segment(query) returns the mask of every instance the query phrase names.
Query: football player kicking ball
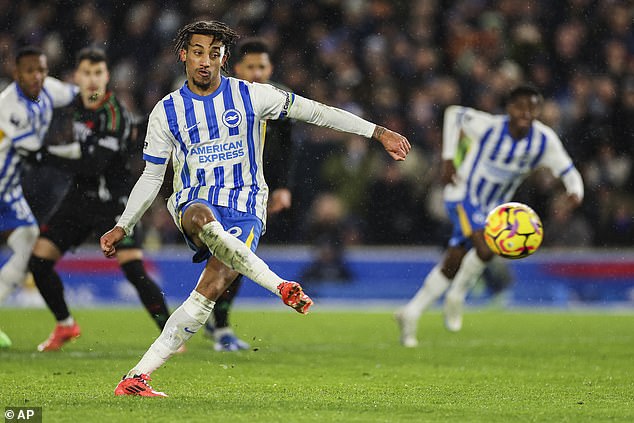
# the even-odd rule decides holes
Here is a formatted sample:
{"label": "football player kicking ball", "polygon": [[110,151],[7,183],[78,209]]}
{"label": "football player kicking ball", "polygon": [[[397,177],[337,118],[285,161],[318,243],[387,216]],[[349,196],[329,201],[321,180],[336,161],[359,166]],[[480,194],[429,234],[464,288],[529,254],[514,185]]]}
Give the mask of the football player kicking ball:
{"label": "football player kicking ball", "polygon": [[220,75],[238,35],[224,23],[213,21],[200,21],[184,26],[177,35],[175,49],[180,60],[184,63],[187,80],[183,86],[162,99],[150,114],[144,152],[146,167],[131,193],[124,212],[115,227],[101,237],[101,248],[106,257],[112,257],[116,252],[115,245],[131,232],[134,225],[148,208],[161,187],[167,164],[171,156],[174,170],[174,192],[168,201],[168,207],[189,246],[195,251],[194,261],[207,261],[196,287],[185,301],[169,318],[163,331],[141,359],[123,378],[114,391],[116,395],[167,396],[149,387],[150,374],[157,369],[206,323],[217,299],[241,273],[281,297],[284,303],[305,315],[312,303],[298,283],[285,281],[276,274],[254,253],[265,220],[268,191],[262,172],[263,125],[267,119],[277,119],[284,116],[378,140],[394,160],[404,160],[411,147],[406,138],[342,110],[326,106],[278,89],[270,85],[253,83]]}
{"label": "football player kicking ball", "polygon": [[[546,167],[563,182],[572,205],[576,208],[581,202],[584,192],[582,179],[554,131],[537,120],[541,111],[542,99],[540,93],[530,86],[519,86],[511,91],[508,98],[505,115],[493,115],[465,107],[449,106],[444,114],[442,155],[443,161],[442,181],[446,184],[444,197],[449,216],[453,224],[453,232],[443,261],[435,266],[427,276],[422,286],[406,306],[396,312],[395,316],[400,327],[401,343],[407,347],[415,347],[418,343],[416,336],[418,320],[423,312],[446,291],[444,306],[445,326],[450,331],[459,331],[462,326],[462,310],[467,293],[493,257],[493,253],[485,243],[483,229],[488,212],[498,205],[509,201],[524,178],[536,167]],[[454,164],[462,132],[471,140],[471,145],[457,169]]]}

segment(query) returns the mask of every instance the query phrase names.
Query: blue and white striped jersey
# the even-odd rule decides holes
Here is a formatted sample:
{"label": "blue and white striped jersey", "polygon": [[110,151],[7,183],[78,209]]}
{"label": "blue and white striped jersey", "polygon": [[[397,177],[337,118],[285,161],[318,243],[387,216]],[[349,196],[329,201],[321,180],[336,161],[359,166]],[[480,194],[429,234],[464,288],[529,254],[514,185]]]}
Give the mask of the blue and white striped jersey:
{"label": "blue and white striped jersey", "polygon": [[43,88],[38,100],[34,101],[26,97],[15,81],[6,87],[0,94],[0,200],[8,204],[23,194],[20,183],[20,157],[17,150],[38,151],[43,145],[44,138],[48,130],[53,114],[53,108],[66,106],[71,103],[78,91],[77,87],[48,76],[44,82]]}
{"label": "blue and white striped jersey", "polygon": [[262,159],[264,144],[265,120],[278,118],[287,112],[294,99],[293,94],[278,89],[270,85],[253,83],[233,78],[222,77],[220,87],[213,93],[204,97],[194,94],[185,83],[181,88],[169,94],[159,101],[150,115],[143,156],[146,161],[157,164],[165,164],[171,157],[174,170],[173,194],[167,204],[173,214],[182,205],[194,199],[205,199],[214,205],[227,207],[255,215],[265,222],[268,188],[263,178]]}
{"label": "blue and white striped jersey", "polygon": [[457,182],[445,186],[444,197],[446,201],[467,201],[485,213],[500,204],[509,201],[525,177],[536,167],[546,167],[557,177],[562,177],[569,172],[576,171],[571,159],[553,130],[539,121],[534,121],[527,136],[516,140],[508,133],[508,115],[493,115],[462,106],[450,106],[445,113],[443,137],[443,159],[454,159],[461,130],[470,138],[471,142],[463,160],[457,168]]}

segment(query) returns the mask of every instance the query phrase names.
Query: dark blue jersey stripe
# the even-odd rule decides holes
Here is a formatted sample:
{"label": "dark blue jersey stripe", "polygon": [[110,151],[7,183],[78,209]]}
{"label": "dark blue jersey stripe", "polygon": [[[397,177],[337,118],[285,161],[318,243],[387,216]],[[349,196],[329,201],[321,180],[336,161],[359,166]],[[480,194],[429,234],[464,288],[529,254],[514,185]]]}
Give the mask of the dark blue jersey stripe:
{"label": "dark blue jersey stripe", "polygon": [[255,122],[255,116],[253,107],[247,85],[244,82],[240,81],[239,86],[242,99],[246,110],[247,130],[247,139],[249,163],[251,179],[251,187],[246,205],[247,211],[252,214],[256,214],[256,196],[259,191],[257,176],[258,167],[255,155],[255,144],[253,134]]}
{"label": "dark blue jersey stripe", "polygon": [[5,157],[5,159],[1,170],[0,171],[0,181],[4,180],[7,174],[8,170],[11,166],[14,160],[15,149],[14,148],[10,148]]}
{"label": "dark blue jersey stripe", "polygon": [[207,124],[208,125],[209,139],[212,140],[220,138],[218,124],[216,116],[215,107],[213,102],[213,98],[209,98],[211,99],[207,99],[203,102]]}
{"label": "dark blue jersey stripe", "polygon": [[7,193],[7,191],[11,190],[17,186],[19,186],[19,177],[21,173],[21,162],[18,160],[16,163],[14,170],[11,175],[8,179],[5,186],[0,194],[0,199],[4,198]]}
{"label": "dark blue jersey stripe", "polygon": [[531,169],[536,167],[540,160],[545,150],[546,146],[547,139],[545,134],[542,134],[538,153],[535,157],[531,163]]}
{"label": "dark blue jersey stripe", "polygon": [[496,160],[500,150],[506,134],[508,133],[508,121],[505,121],[503,127],[501,131],[496,145],[492,153],[491,154],[490,158],[491,162]]}
{"label": "dark blue jersey stripe", "polygon": [[492,201],[494,200],[497,193],[500,189],[502,185],[498,183],[494,183],[492,188],[490,192],[485,201],[485,204],[488,208]]}
{"label": "dark blue jersey stripe", "polygon": [[574,165],[572,162],[567,168],[560,173],[559,177],[561,177],[568,173],[569,172],[573,169],[574,169]]}
{"label": "dark blue jersey stripe", "polygon": [[13,143],[18,142],[25,138],[35,135],[36,135],[35,131],[33,130],[18,136],[12,139]]}
{"label": "dark blue jersey stripe", "polygon": [[183,166],[180,177],[183,185],[183,189],[190,187],[190,180],[189,169],[187,163],[188,150],[181,136],[178,126],[178,121],[175,109],[173,96],[163,102],[163,104],[170,131],[178,142],[182,153],[183,153]]}
{"label": "dark blue jersey stripe", "polygon": [[518,165],[520,169],[524,168],[526,166],[526,162],[528,159],[532,145],[535,133],[534,129],[533,131],[533,126],[531,126],[531,130],[527,138],[527,142],[524,151],[522,160],[520,161]]}
{"label": "dark blue jersey stripe", "polygon": [[[235,109],[234,101],[232,94],[231,84],[228,82],[222,94],[223,95],[223,99],[225,110],[225,114],[227,110]],[[229,131],[229,135],[239,135],[239,127],[237,126],[235,127],[228,127]],[[242,88],[243,83],[241,81],[240,83]]]}
{"label": "dark blue jersey stripe", "polygon": [[478,150],[468,176],[466,189],[467,197],[469,194],[470,188],[475,170],[478,166],[485,146],[489,140],[490,137],[493,131],[493,126],[486,131],[486,132],[481,139],[478,144]]}
{"label": "dark blue jersey stripe", "polygon": [[212,188],[209,192],[208,197],[209,202],[215,205],[218,205],[218,199],[220,190],[225,187],[224,180],[224,166],[218,166],[213,169],[214,175],[214,184]]}
{"label": "dark blue jersey stripe", "polygon": [[229,207],[237,209],[238,205],[238,198],[242,189],[244,186],[244,181],[242,177],[242,167],[241,163],[237,163],[233,165],[234,188],[231,189],[229,193]]}
{"label": "dark blue jersey stripe", "polygon": [[186,121],[184,126],[183,131],[187,131],[192,144],[196,144],[200,142],[200,137],[197,125],[199,123],[196,117],[192,98],[184,92],[183,88],[181,88],[180,92],[183,100],[185,116]]}
{"label": "dark blue jersey stripe", "polygon": [[143,153],[143,160],[150,162],[154,164],[165,164],[167,160],[166,158],[162,158],[153,156],[146,153]]}

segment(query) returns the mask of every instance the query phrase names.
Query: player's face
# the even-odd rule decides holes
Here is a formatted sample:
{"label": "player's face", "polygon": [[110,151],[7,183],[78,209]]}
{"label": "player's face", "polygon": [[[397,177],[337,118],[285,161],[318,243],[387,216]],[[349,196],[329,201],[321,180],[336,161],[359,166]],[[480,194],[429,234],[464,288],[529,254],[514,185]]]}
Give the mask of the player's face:
{"label": "player's face", "polygon": [[80,62],[75,72],[74,78],[76,83],[79,87],[81,96],[86,104],[96,103],[102,99],[106,92],[108,81],[109,83],[109,73],[105,62],[92,62],[86,59]]}
{"label": "player's face", "polygon": [[242,60],[236,64],[235,68],[236,76],[241,79],[251,82],[265,83],[270,79],[273,69],[268,53],[248,53],[242,57]]}
{"label": "player's face", "polygon": [[215,41],[214,37],[207,35],[197,34],[193,34],[186,50],[181,50],[180,57],[185,64],[186,72],[190,89],[198,94],[209,94],[219,86],[220,82],[220,71],[226,60],[225,47],[220,41]]}
{"label": "player's face", "polygon": [[14,78],[22,91],[26,96],[34,100],[38,99],[43,86],[44,81],[48,74],[48,69],[46,56],[42,55],[27,55],[29,56],[24,56],[17,62],[14,74]]}
{"label": "player's face", "polygon": [[535,95],[522,95],[507,104],[507,112],[509,116],[509,129],[512,135],[516,138],[525,137],[528,133],[533,121],[538,118],[541,112],[541,99]]}

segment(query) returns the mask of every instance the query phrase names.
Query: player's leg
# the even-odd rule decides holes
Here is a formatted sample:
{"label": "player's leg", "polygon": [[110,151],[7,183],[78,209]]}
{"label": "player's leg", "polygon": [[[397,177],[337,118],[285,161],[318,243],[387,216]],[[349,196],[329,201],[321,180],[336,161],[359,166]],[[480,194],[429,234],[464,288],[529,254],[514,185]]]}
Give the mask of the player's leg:
{"label": "player's leg", "polygon": [[423,312],[438,300],[450,285],[452,279],[456,273],[462,259],[466,252],[465,248],[461,246],[448,247],[442,262],[436,265],[430,272],[425,279],[422,286],[410,301],[402,308],[395,313],[395,317],[399,325],[401,333],[401,344],[407,347],[417,347],[418,341],[416,336],[417,332],[418,321]]}
{"label": "player's leg", "polygon": [[184,232],[194,243],[198,247],[206,246],[213,256],[232,269],[248,277],[255,282],[281,297],[283,302],[302,314],[307,313],[312,301],[303,291],[298,283],[285,281],[269,269],[268,265],[263,261],[243,242],[233,236],[224,229],[222,224],[215,218],[208,204],[201,202],[193,202],[183,208],[181,216],[181,224]]}
{"label": "player's leg", "polygon": [[[9,203],[0,201],[0,232],[8,236],[7,243],[12,251],[11,255],[0,271],[0,304],[12,293],[15,288],[23,283],[26,277],[28,260],[39,232],[35,218],[25,199],[19,196],[20,191],[11,193],[6,197],[17,198]],[[0,348],[7,348],[11,346],[11,340],[4,332],[0,331]]]}
{"label": "player's leg", "polygon": [[28,270],[28,259],[39,234],[37,225],[30,225],[20,226],[12,230],[7,239],[7,245],[12,251],[11,255],[0,270],[0,304],[4,302],[9,295],[17,288],[22,285],[26,277]]}
{"label": "player's leg", "polygon": [[225,289],[234,281],[238,274],[214,258],[209,258],[196,287],[185,302],[172,313],[162,332],[134,368],[129,371],[124,377],[115,390],[116,395],[166,396],[162,393],[154,391],[147,383],[150,374],[157,369],[203,326],[211,313],[215,303],[214,299],[218,298]]}
{"label": "player's leg", "polygon": [[40,237],[37,241],[29,262],[29,269],[32,273],[36,285],[47,305],[55,317],[57,324],[47,340],[38,345],[38,351],[53,351],[58,350],[67,342],[80,336],[80,329],[70,313],[64,294],[64,287],[60,277],[54,268],[57,262],[63,255],[62,251],[49,239]]}
{"label": "player's leg", "polygon": [[446,295],[443,308],[446,328],[451,331],[459,331],[462,327],[462,320],[464,304],[467,294],[482,274],[488,262],[493,258],[493,254],[486,245],[483,235],[483,231],[479,229],[472,234],[472,238],[473,247],[466,254],[460,266]]}
{"label": "player's leg", "polygon": [[80,201],[69,196],[62,203],[42,232],[36,243],[29,261],[29,269],[33,275],[35,283],[50,310],[54,314],[57,324],[49,338],[38,346],[39,351],[51,351],[58,350],[67,342],[79,336],[81,331],[70,312],[64,296],[64,288],[61,278],[54,268],[57,262],[69,248],[80,245],[91,232],[94,219],[94,215],[90,211],[90,204],[83,202],[82,207],[82,212],[78,212],[76,205]]}
{"label": "player's leg", "polygon": [[232,303],[238,293],[244,277],[239,276],[222,294],[216,301],[214,309],[205,326],[205,336],[214,341],[214,349],[217,351],[226,351],[226,352],[250,349],[250,345],[236,336],[231,327],[229,321],[229,316]]}
{"label": "player's leg", "polygon": [[[119,245],[117,249],[116,257],[123,272],[128,280],[135,288],[145,308],[160,329],[163,329],[169,316],[169,312],[165,300],[164,296],[160,288],[152,278],[147,274],[142,260],[143,254],[141,248],[123,248]],[[125,244],[126,239],[122,240]]]}

